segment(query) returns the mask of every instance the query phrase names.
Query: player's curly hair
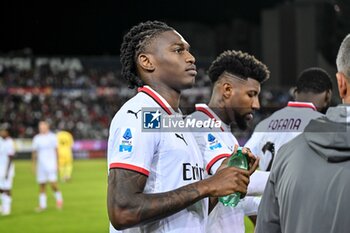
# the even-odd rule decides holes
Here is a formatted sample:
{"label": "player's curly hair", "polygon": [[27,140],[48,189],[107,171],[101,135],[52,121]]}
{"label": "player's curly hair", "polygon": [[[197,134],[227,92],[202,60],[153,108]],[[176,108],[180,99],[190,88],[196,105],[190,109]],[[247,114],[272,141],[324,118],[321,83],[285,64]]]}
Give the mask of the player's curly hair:
{"label": "player's curly hair", "polygon": [[175,30],[164,22],[156,21],[145,21],[147,22],[142,22],[135,26],[130,29],[129,32],[124,35],[123,40],[120,51],[121,75],[127,80],[129,84],[129,88],[140,87],[144,85],[143,81],[138,77],[136,67],[136,59],[139,54],[144,51],[145,47],[149,44],[151,40],[161,33],[166,31]]}
{"label": "player's curly hair", "polygon": [[305,70],[301,72],[297,80],[296,85],[296,91],[300,93],[301,92],[305,92],[305,93],[309,92],[316,93],[321,93],[325,91],[332,90],[332,84],[330,76],[326,71],[320,68],[316,67],[312,67]]}
{"label": "player's curly hair", "polygon": [[246,79],[251,78],[256,80],[260,83],[264,82],[269,78],[270,72],[265,64],[258,60],[253,56],[248,54],[241,51],[227,50],[220,54],[212,63],[208,70],[208,74],[212,83],[215,83],[218,79],[225,71],[246,80]]}

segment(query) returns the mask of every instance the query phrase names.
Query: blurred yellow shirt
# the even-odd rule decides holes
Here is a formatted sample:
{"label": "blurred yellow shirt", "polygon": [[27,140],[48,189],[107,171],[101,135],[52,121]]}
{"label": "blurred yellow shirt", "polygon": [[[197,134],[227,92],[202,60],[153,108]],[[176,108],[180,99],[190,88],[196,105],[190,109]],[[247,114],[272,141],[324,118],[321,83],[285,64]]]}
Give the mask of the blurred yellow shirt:
{"label": "blurred yellow shirt", "polygon": [[58,145],[58,154],[60,159],[71,159],[72,157],[72,149],[74,142],[72,134],[66,131],[60,131],[57,133]]}

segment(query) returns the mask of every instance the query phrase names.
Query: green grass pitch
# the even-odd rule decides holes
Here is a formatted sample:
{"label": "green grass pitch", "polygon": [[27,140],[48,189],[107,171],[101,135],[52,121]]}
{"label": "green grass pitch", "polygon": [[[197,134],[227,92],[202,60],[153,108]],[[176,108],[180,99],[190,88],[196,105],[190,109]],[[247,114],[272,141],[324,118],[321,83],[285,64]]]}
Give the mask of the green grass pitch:
{"label": "green grass pitch", "polygon": [[[31,170],[31,165],[30,161],[16,160],[16,175],[14,179],[12,212],[10,216],[0,216],[0,233],[18,233],[22,232],[31,233],[99,233],[108,232],[109,225],[106,206],[107,175],[106,173],[107,167],[106,160],[102,159],[96,159],[92,160],[76,160],[74,163],[73,177],[71,182],[67,183],[59,183],[59,186],[62,191],[64,202],[63,210],[56,210],[54,198],[51,188],[47,187],[48,201],[48,210],[36,214],[35,209],[38,205],[38,186],[35,180],[35,177]],[[246,218],[246,233],[253,233],[252,224]]]}

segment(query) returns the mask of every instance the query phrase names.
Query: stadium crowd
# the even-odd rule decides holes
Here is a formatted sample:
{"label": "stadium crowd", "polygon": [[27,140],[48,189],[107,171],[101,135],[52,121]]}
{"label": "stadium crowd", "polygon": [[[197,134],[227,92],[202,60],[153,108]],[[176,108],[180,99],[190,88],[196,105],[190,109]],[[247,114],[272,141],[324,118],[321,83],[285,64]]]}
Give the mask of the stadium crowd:
{"label": "stadium crowd", "polygon": [[[1,100],[0,111],[0,124],[8,124],[14,138],[31,138],[36,134],[38,122],[42,119],[47,119],[54,128],[70,130],[76,139],[107,139],[109,123],[116,112],[128,98],[134,95],[135,91],[127,88],[127,84],[122,80],[119,70],[106,70],[84,67],[83,71],[69,70],[55,70],[46,65],[28,70],[23,70],[12,67],[3,67],[0,71],[0,96]],[[206,73],[207,67],[199,67],[195,87],[182,95],[181,106],[184,113],[188,114],[194,111],[194,104],[208,101],[210,94],[210,81]],[[261,101],[262,108],[256,114],[254,122],[258,122],[276,110],[283,107],[291,97],[288,90],[262,88]],[[242,132],[242,137],[246,137],[249,132]]]}

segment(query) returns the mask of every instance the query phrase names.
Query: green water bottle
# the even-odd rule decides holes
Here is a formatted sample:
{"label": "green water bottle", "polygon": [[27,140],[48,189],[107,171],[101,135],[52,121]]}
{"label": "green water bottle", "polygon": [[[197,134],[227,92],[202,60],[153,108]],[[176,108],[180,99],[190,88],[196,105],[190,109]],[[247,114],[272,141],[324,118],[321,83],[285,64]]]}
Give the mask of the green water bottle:
{"label": "green water bottle", "polygon": [[[232,166],[243,169],[248,170],[249,167],[247,155],[242,153],[242,147],[239,147],[234,155],[231,156],[228,162],[228,166]],[[226,206],[236,207],[240,200],[241,194],[240,192],[236,192],[234,193],[223,197],[219,197],[219,201],[225,206]]]}

